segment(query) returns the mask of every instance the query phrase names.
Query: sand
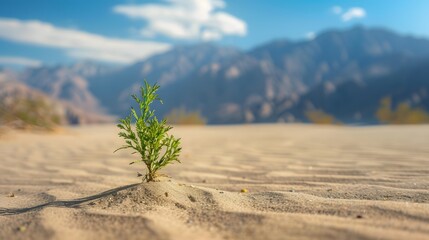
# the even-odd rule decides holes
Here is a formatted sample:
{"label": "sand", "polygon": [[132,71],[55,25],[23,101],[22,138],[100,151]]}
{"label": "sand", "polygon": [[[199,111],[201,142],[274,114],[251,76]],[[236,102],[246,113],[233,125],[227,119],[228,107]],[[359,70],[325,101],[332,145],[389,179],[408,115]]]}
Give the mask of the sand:
{"label": "sand", "polygon": [[141,184],[136,172],[145,172],[142,165],[127,165],[133,159],[129,152],[112,152],[122,144],[113,125],[101,125],[88,127],[67,128],[55,133],[6,132],[0,135],[0,239],[239,239],[429,239],[429,126],[338,127],[334,126],[279,125],[222,126],[208,127],[175,127],[174,134],[183,138],[182,163],[167,167],[164,172],[172,178],[162,178],[160,182]]}

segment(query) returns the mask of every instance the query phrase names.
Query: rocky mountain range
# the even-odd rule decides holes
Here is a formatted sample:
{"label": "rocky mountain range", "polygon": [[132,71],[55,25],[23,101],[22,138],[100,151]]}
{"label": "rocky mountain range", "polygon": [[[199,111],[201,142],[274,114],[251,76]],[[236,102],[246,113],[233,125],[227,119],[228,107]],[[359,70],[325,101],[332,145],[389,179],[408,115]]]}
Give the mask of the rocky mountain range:
{"label": "rocky mountain range", "polygon": [[71,66],[41,67],[27,70],[17,76],[20,82],[44,92],[52,98],[61,100],[91,114],[108,114],[118,116],[125,116],[131,104],[130,94],[136,93],[146,78],[150,83],[158,82],[161,86],[160,94],[165,104],[157,107],[157,114],[163,116],[175,109],[183,108],[189,111],[198,111],[212,124],[256,122],[307,121],[306,112],[316,110],[325,112],[346,123],[376,123],[375,112],[382,98],[391,97],[395,103],[407,102],[414,106],[429,109],[427,95],[429,79],[426,65],[429,65],[429,40],[408,36],[403,36],[384,29],[368,28],[359,26],[343,31],[333,30],[322,33],[312,40],[301,41],[277,40],[246,51],[209,44],[176,47],[169,51],[122,68],[103,67],[93,63],[78,63]]}
{"label": "rocky mountain range", "polygon": [[322,111],[333,116],[338,120],[345,123],[378,123],[376,113],[381,106],[381,102],[387,98],[391,100],[393,104],[392,108],[401,104],[405,103],[411,108],[419,109],[429,111],[429,57],[427,60],[413,61],[410,60],[406,66],[393,71],[392,73],[381,76],[376,76],[363,79],[366,81],[351,80],[339,82],[335,84],[329,82],[320,84],[300,96],[298,100],[289,99],[285,99],[277,104],[275,108],[277,112],[271,116],[271,120],[282,119],[286,121],[288,118],[305,119],[307,111]]}

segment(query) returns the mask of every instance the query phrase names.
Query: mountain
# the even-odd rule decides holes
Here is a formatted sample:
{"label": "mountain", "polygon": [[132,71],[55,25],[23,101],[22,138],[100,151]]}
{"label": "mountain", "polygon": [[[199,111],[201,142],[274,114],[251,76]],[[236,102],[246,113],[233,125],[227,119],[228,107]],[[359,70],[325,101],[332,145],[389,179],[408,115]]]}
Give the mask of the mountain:
{"label": "mountain", "polygon": [[19,80],[32,88],[40,90],[53,98],[62,100],[84,110],[92,112],[101,113],[101,107],[98,101],[88,89],[88,78],[101,74],[104,74],[110,71],[108,67],[102,66],[89,62],[79,62],[69,66],[58,66],[48,67],[44,66],[36,68],[32,68],[28,69],[23,73],[19,75]]}
{"label": "mountain", "polygon": [[408,58],[422,57],[429,56],[429,41],[425,39],[420,39],[412,37],[405,37],[383,29],[369,29],[359,26],[343,31],[329,31],[322,33],[313,40],[295,43],[285,40],[279,40],[256,48],[250,52],[250,54],[273,65],[280,70],[288,77],[304,83],[308,87],[313,86],[325,81],[330,81],[334,82],[352,78],[358,80],[362,80],[366,78],[386,74],[403,65]]}
{"label": "mountain", "polygon": [[145,79],[152,83],[156,82],[162,86],[162,91],[167,90],[162,96],[168,102],[172,103],[168,94],[169,90],[174,89],[174,91],[188,91],[181,93],[193,95],[192,89],[175,89],[175,83],[182,82],[193,77],[194,74],[209,66],[213,68],[225,61],[241,54],[238,50],[226,47],[220,47],[209,44],[202,44],[194,46],[182,46],[174,48],[167,52],[150,58],[144,61],[139,62],[115,72],[108,74],[96,76],[90,79],[90,90],[110,111],[110,113],[123,116],[130,106],[130,95],[137,92]]}
{"label": "mountain", "polygon": [[[21,81],[30,86],[46,93],[51,97],[65,101],[89,112],[104,112],[117,116],[126,116],[131,103],[130,94],[137,93],[145,78],[151,83],[158,82],[161,86],[160,94],[165,104],[156,106],[158,116],[164,116],[174,110],[181,109],[200,112],[210,124],[231,123],[292,121],[307,121],[305,111],[320,108],[346,122],[361,121],[374,121],[374,109],[355,102],[364,94],[371,94],[364,100],[375,99],[370,103],[376,106],[382,95],[389,95],[391,79],[402,69],[413,76],[410,70],[429,58],[429,40],[407,36],[403,36],[384,29],[357,26],[347,30],[333,30],[322,33],[312,40],[301,41],[277,40],[259,46],[248,51],[208,44],[175,47],[169,51],[118,69],[104,68],[89,63],[72,66],[43,67],[29,70],[20,76]],[[415,81],[415,88],[424,87],[423,81]],[[386,84],[386,92],[371,89],[382,89]],[[404,93],[408,98],[412,91]],[[352,98],[347,98],[348,94],[352,94]]]}
{"label": "mountain", "polygon": [[369,29],[360,26],[344,31],[328,31],[321,34],[313,40],[296,42],[285,40],[278,40],[255,48],[246,52],[208,45],[181,47],[138,63],[113,74],[102,75],[91,81],[90,90],[102,101],[113,114],[124,115],[130,106],[130,93],[136,93],[144,78],[162,85],[160,93],[166,104],[159,107],[158,114],[164,115],[173,109],[182,108],[200,112],[207,118],[209,123],[231,123],[276,121],[284,119],[278,115],[284,107],[281,103],[296,100],[313,89],[323,85],[334,85],[344,82],[352,81],[364,83],[378,77],[386,76],[400,68],[412,65],[414,61],[429,56],[429,40],[399,35],[383,29]]}
{"label": "mountain", "polygon": [[[273,115],[273,119],[286,119],[292,116],[295,119],[306,120],[306,112],[317,110],[335,116],[335,118],[343,122],[354,122],[377,123],[376,113],[381,106],[381,102],[385,99],[391,99],[394,109],[403,102],[412,108],[419,109],[429,110],[429,59],[426,60],[416,61],[408,66],[392,72],[393,73],[384,76],[371,78],[364,82],[354,80],[346,81],[336,84],[321,84],[300,97],[296,102],[290,104],[291,100],[286,100],[278,104],[277,113]],[[289,107],[285,109],[280,108],[286,105],[289,101]]]}

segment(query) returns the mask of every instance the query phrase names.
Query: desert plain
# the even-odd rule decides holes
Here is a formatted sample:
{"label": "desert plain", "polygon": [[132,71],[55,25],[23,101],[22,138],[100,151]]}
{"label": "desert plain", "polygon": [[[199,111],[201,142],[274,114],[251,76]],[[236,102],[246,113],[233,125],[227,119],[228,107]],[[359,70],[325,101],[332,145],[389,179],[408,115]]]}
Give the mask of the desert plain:
{"label": "desert plain", "polygon": [[136,156],[127,151],[112,153],[122,144],[114,125],[102,125],[64,128],[53,133],[7,131],[0,134],[0,239],[173,239],[429,239],[429,126],[370,126],[364,127],[273,124],[194,127],[176,126],[172,133],[182,138],[183,151],[181,157],[182,163],[169,166],[162,172],[168,175],[157,182],[141,184],[136,172],[144,173],[144,165],[128,165]]}

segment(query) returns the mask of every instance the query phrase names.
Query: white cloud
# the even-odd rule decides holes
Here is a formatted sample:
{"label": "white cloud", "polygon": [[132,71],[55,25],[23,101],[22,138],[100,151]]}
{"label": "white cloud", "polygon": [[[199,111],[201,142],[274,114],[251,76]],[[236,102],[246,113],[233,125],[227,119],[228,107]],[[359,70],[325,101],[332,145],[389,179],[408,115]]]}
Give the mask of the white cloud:
{"label": "white cloud", "polygon": [[161,35],[176,39],[188,39],[215,40],[221,39],[225,35],[245,36],[247,32],[247,24],[242,20],[223,11],[218,11],[226,6],[224,0],[165,0],[165,4],[122,5],[118,5],[113,8],[114,13],[122,14],[130,18],[147,21],[147,25],[141,30],[141,34],[146,37],[153,37]]}
{"label": "white cloud", "polygon": [[333,6],[332,8],[332,12],[335,14],[341,14],[343,11],[342,7],[338,6]]}
{"label": "white cloud", "polygon": [[34,45],[63,49],[67,52],[68,55],[76,58],[84,58],[108,62],[125,63],[129,63],[137,60],[146,58],[154,54],[167,50],[171,46],[167,44],[147,41],[137,41],[106,37],[99,35],[77,30],[57,27],[47,23],[35,20],[25,21],[7,18],[0,18],[0,38],[11,41]]}
{"label": "white cloud", "polygon": [[306,35],[307,39],[312,40],[316,37],[316,33],[314,32],[308,32]]}
{"label": "white cloud", "polygon": [[362,18],[363,18],[366,16],[366,12],[365,9],[358,7],[354,7],[349,9],[344,13],[343,13],[341,17],[343,21],[349,21],[353,19]]}
{"label": "white cloud", "polygon": [[346,11],[344,11],[342,7],[338,6],[333,6],[331,9],[334,14],[336,15],[340,15],[342,20],[346,22],[355,19],[362,18],[366,17],[366,11],[364,8],[358,7],[354,7],[350,8]]}
{"label": "white cloud", "polygon": [[15,65],[29,67],[37,67],[42,65],[42,62],[38,60],[23,57],[7,56],[0,56],[0,64],[3,65]]}

